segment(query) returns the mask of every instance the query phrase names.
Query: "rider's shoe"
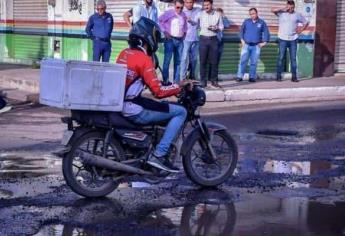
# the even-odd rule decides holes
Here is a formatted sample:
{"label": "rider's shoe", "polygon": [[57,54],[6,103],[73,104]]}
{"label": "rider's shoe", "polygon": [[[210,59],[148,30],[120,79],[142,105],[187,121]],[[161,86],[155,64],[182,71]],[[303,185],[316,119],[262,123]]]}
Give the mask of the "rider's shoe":
{"label": "rider's shoe", "polygon": [[[151,153],[148,159],[147,164],[148,164],[156,168],[169,172],[173,173],[177,173],[180,171],[175,167],[173,166],[169,160],[163,157],[157,157],[152,153]],[[164,164],[162,163],[163,159],[165,159]]]}
{"label": "rider's shoe", "polygon": [[178,167],[174,166],[172,162],[170,161],[168,157],[166,157],[163,163],[164,165],[172,170],[179,172],[180,170]]}

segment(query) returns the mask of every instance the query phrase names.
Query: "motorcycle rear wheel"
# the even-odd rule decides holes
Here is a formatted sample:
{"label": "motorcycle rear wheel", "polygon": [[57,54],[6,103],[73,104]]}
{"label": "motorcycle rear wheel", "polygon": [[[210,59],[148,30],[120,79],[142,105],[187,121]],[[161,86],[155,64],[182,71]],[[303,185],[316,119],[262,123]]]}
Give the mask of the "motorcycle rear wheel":
{"label": "motorcycle rear wheel", "polygon": [[[71,151],[64,157],[62,167],[64,177],[67,184],[74,192],[85,197],[102,197],[107,195],[117,188],[119,184],[118,182],[112,179],[114,175],[119,175],[122,173],[111,172],[111,175],[104,169],[86,165],[82,160],[80,156],[80,151],[87,152],[94,155],[103,156],[105,134],[102,132],[94,131],[85,134],[75,141],[72,145]],[[108,148],[106,158],[118,161],[124,160],[124,152],[123,150],[116,140],[112,140],[112,141]]]}
{"label": "motorcycle rear wheel", "polygon": [[238,153],[237,145],[229,133],[225,130],[214,131],[210,142],[216,154],[216,159],[214,162],[209,158],[210,154],[207,148],[204,138],[200,132],[194,132],[191,137],[190,144],[191,144],[186,154],[183,158],[183,166],[188,177],[195,183],[204,187],[214,187],[223,183],[232,176],[237,165]]}

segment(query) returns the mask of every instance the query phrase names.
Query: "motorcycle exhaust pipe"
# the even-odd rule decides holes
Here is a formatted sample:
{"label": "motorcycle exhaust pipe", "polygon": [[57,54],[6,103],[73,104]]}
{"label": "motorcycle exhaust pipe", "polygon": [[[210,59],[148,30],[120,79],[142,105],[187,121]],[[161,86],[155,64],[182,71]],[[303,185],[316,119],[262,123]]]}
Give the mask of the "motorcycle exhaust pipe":
{"label": "motorcycle exhaust pipe", "polygon": [[103,168],[116,171],[128,172],[128,173],[144,175],[153,175],[153,173],[146,171],[143,170],[129,165],[123,164],[119,162],[111,160],[95,155],[89,153],[81,150],[79,150],[80,156],[84,163],[90,165],[97,167]]}

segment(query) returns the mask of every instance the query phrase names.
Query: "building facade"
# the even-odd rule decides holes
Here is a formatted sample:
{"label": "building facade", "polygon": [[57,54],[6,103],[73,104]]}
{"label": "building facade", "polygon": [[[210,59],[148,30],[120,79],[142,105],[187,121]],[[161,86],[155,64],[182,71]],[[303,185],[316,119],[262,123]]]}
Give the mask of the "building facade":
{"label": "building facade", "polygon": [[[91,60],[92,56],[91,40],[87,39],[84,29],[89,16],[94,13],[96,0],[0,0],[0,61],[6,62],[31,63],[38,61],[44,57],[50,57],[80,60]],[[219,73],[232,74],[236,72],[240,54],[239,29],[244,19],[248,17],[248,9],[255,6],[258,10],[259,16],[267,22],[271,33],[271,42],[263,49],[258,67],[259,72],[275,73],[276,67],[276,58],[278,53],[277,40],[278,24],[277,17],[270,12],[271,6],[285,5],[285,0],[214,0],[215,7],[222,7],[232,26],[225,31],[225,45]],[[306,77],[313,76],[314,66],[316,14],[320,0],[296,0],[297,10],[301,12],[309,19],[311,23],[307,30],[300,37],[298,47],[298,59],[299,75]],[[118,52],[127,46],[126,40],[129,29],[122,18],[123,13],[131,8],[142,0],[107,0],[107,11],[114,15],[114,30],[112,36],[112,50],[111,61],[114,61]],[[335,0],[338,5],[338,16],[337,41],[334,71],[344,71],[345,39],[345,32],[340,25],[344,23],[345,15],[344,11],[345,1]],[[168,8],[170,4],[156,0],[155,2],[160,12]],[[160,57],[162,57],[162,49],[160,49]]]}

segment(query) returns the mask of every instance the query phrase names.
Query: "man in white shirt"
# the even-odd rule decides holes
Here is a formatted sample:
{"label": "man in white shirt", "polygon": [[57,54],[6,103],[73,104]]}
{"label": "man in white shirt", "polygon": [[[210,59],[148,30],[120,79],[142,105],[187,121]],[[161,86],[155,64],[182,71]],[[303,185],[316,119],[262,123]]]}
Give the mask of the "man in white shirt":
{"label": "man in white shirt", "polygon": [[[301,14],[295,11],[295,2],[291,0],[288,0],[285,7],[281,8],[272,8],[271,11],[278,16],[279,20],[279,30],[278,34],[279,42],[279,54],[277,62],[277,76],[276,81],[282,81],[281,74],[283,70],[283,63],[285,56],[286,49],[289,48],[292,77],[291,82],[298,82],[297,73],[297,64],[296,60],[297,46],[297,41],[300,33],[301,33],[308,27],[309,23]],[[301,23],[303,27],[297,27]]]}
{"label": "man in white shirt", "polygon": [[[145,17],[150,19],[154,21],[154,22],[158,22],[158,11],[153,0],[143,0],[142,2],[131,9],[124,13],[123,18],[126,23],[130,27],[138,21],[141,17]],[[131,23],[130,17],[132,17],[132,21]]]}
{"label": "man in white shirt", "polygon": [[[200,57],[200,74],[202,86],[205,87],[207,86],[207,80],[211,80],[211,88],[220,88],[220,85],[218,83],[218,54],[219,44],[218,40],[217,35],[219,31],[223,31],[224,27],[222,17],[213,7],[213,0],[203,0],[203,10],[200,14],[198,19],[200,28],[200,45],[199,49]],[[209,72],[208,79],[206,73],[208,64],[209,66]]]}

